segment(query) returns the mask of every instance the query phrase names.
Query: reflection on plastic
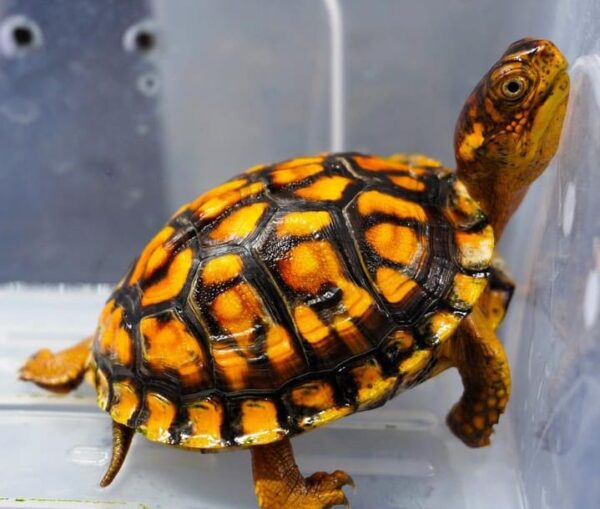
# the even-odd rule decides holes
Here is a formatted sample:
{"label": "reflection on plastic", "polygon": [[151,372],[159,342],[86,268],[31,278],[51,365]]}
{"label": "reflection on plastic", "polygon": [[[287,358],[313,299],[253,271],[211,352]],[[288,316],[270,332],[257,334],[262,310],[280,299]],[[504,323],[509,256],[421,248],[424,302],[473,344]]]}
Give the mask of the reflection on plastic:
{"label": "reflection on plastic", "polygon": [[549,189],[553,197],[547,200],[547,214],[540,214],[542,233],[539,243],[529,246],[533,251],[530,281],[526,285],[527,295],[519,294],[514,306],[522,309],[522,322],[515,320],[508,325],[505,336],[520,338],[517,365],[513,367],[518,376],[526,375],[527,381],[517,379],[516,386],[523,387],[513,400],[513,417],[516,422],[516,436],[520,437],[520,448],[525,490],[531,507],[543,509],[574,507],[581,509],[600,507],[600,486],[590,482],[590,475],[600,469],[600,445],[596,431],[600,426],[600,411],[597,402],[600,398],[600,344],[596,322],[599,310],[600,258],[600,219],[597,196],[600,191],[600,174],[597,169],[600,158],[600,55],[590,55],[578,59],[572,67],[572,94],[560,148],[556,161],[557,170]]}

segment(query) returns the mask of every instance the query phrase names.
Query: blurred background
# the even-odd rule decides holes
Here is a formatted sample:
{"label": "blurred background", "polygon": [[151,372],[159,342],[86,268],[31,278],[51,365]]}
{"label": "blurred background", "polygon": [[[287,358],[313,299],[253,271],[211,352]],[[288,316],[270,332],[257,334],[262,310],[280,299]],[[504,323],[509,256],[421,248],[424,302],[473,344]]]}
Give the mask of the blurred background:
{"label": "blurred background", "polygon": [[[348,420],[343,434],[320,430],[297,441],[306,469],[347,468],[361,487],[353,499],[355,508],[600,508],[600,486],[590,480],[600,472],[599,401],[600,218],[596,197],[600,189],[600,3],[596,0],[429,0],[417,1],[306,0],[299,2],[268,0],[51,0],[0,0],[0,155],[0,409],[0,470],[13,472],[0,478],[0,507],[13,507],[16,497],[67,497],[79,500],[50,507],[86,507],[82,499],[121,500],[126,507],[171,507],[166,491],[178,499],[178,507],[254,507],[248,457],[241,466],[232,455],[199,457],[141,442],[126,471],[128,477],[106,492],[95,487],[108,454],[109,430],[103,416],[96,415],[90,392],[57,400],[13,381],[20,361],[41,345],[60,347],[92,331],[102,300],[152,234],[180,204],[252,165],[325,150],[356,150],[385,154],[400,151],[424,152],[453,167],[452,135],[457,115],[470,90],[512,41],[525,36],[551,38],[571,61],[572,98],[561,149],[551,169],[533,189],[507,231],[501,247],[519,287],[502,333],[513,365],[515,391],[508,416],[489,451],[467,451],[444,428],[443,417],[461,391],[454,372],[395,401],[389,407]],[[54,451],[41,460],[39,447]],[[48,507],[44,501],[30,502],[31,507]],[[323,465],[325,447],[332,451]]]}

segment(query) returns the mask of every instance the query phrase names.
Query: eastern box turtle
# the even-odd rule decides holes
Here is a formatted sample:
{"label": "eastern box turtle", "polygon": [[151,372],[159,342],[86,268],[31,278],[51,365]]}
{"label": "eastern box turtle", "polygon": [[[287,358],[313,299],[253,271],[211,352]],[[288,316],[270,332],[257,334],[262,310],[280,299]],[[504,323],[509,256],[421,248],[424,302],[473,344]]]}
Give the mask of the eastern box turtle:
{"label": "eastern box turtle", "polygon": [[43,349],[21,369],[21,377],[58,393],[74,389],[88,373],[96,388],[99,406],[113,419],[113,456],[101,485],[107,486],[118,472],[136,429],[152,441],[204,451],[250,448],[258,503],[263,508],[322,508],[347,502],[341,488],[352,481],[344,471],[303,477],[296,466],[289,438],[359,411],[378,407],[399,393],[454,366],[464,381],[464,393],[447,418],[451,430],[470,447],[485,446],[507,403],[511,387],[506,355],[495,333],[510,299],[512,284],[494,255],[494,244],[531,183],[544,170],[557,148],[569,91],[566,60],[551,42],[527,39],[514,43],[478,84],[464,106],[455,131],[456,173],[422,155],[379,157],[354,153],[320,154],[252,168],[180,208],[148,244],[106,302],[95,334],[71,349],[55,354]]}

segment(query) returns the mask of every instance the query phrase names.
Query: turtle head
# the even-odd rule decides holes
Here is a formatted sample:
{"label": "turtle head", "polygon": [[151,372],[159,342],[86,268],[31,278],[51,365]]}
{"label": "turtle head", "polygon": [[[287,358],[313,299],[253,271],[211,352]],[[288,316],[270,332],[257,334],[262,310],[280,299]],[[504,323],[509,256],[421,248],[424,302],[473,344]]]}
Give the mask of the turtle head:
{"label": "turtle head", "polygon": [[470,95],[457,122],[455,133],[455,149],[458,175],[489,215],[496,234],[500,234],[509,218],[521,201],[528,187],[544,170],[556,152],[565,115],[569,91],[568,62],[554,44],[546,40],[522,39],[512,44],[493,67],[489,70]]}

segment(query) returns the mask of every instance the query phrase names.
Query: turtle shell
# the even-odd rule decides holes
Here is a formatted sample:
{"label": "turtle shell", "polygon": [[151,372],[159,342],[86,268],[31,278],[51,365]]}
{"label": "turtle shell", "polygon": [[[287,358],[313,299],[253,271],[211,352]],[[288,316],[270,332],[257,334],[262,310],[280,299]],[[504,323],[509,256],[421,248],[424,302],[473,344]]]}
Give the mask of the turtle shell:
{"label": "turtle shell", "polygon": [[423,381],[434,367],[441,344],[450,337],[486,286],[494,244],[493,233],[483,213],[451,171],[423,156],[382,158],[354,153],[309,156],[252,168],[180,208],[163,229],[147,245],[109,299],[101,315],[93,347],[99,405],[116,421],[137,429],[152,440],[188,448],[215,449],[268,443],[330,422],[357,411],[379,406],[400,391]]}

